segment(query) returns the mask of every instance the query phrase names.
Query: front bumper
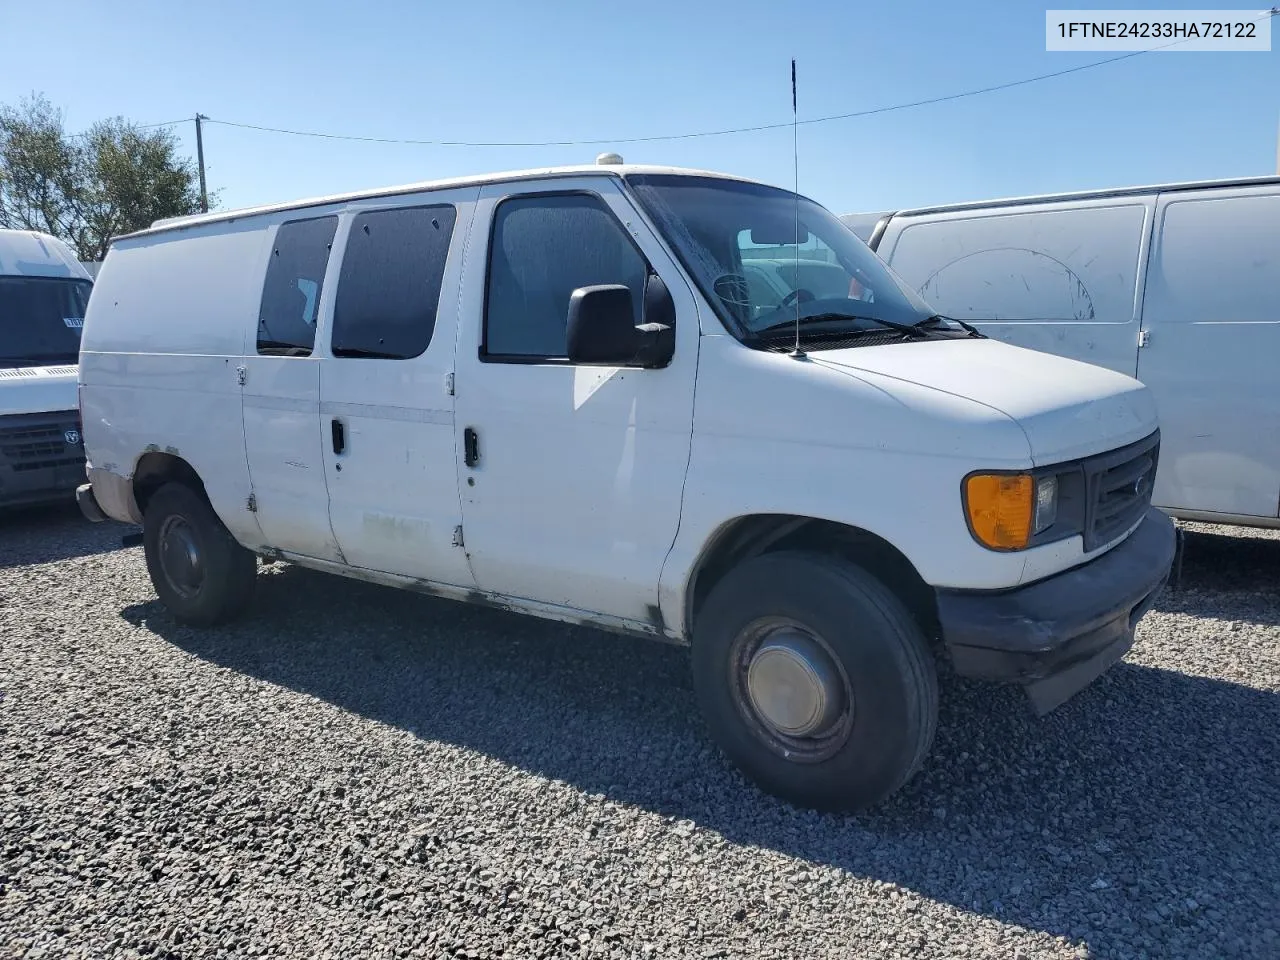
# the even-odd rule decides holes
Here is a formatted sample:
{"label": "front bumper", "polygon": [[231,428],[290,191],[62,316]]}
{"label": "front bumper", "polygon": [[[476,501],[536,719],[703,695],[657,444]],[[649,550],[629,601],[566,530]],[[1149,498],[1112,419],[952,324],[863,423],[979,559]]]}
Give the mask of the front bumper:
{"label": "front bumper", "polygon": [[1135,628],[1169,578],[1177,543],[1173,523],[1166,515],[1152,507],[1130,537],[1098,559],[1024,587],[999,592],[937,591],[937,605],[943,637],[958,675],[1023,684],[1037,713],[1048,713],[1095,680],[1123,656],[1133,644]]}
{"label": "front bumper", "polygon": [[6,415],[0,418],[0,507],[21,506],[70,499],[75,486],[85,478],[85,461],[77,411]]}

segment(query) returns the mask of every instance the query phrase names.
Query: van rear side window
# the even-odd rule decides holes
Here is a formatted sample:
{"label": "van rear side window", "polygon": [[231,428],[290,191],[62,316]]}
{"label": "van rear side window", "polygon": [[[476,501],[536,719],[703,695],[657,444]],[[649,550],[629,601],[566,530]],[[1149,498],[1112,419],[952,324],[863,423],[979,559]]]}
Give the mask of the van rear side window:
{"label": "van rear side window", "polygon": [[341,270],[335,305],[332,348],[334,357],[397,359],[411,359],[424,353],[432,338],[443,277],[456,217],[454,206],[441,205],[373,211],[356,216],[352,224]]}
{"label": "van rear side window", "polygon": [[302,357],[309,356],[313,348],[320,295],[337,224],[336,216],[284,222],[277,232],[265,279],[259,314],[256,351],[263,355]]}

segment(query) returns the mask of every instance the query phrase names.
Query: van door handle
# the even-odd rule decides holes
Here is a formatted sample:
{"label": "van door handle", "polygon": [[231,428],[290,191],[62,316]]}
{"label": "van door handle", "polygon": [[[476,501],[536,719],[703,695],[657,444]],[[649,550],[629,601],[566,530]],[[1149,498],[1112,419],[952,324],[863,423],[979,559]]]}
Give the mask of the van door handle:
{"label": "van door handle", "polygon": [[478,439],[475,429],[467,426],[464,430],[464,461],[466,466],[470,467],[474,467],[479,460]]}
{"label": "van door handle", "polygon": [[343,423],[340,419],[334,418],[331,422],[331,435],[333,452],[336,454],[342,454],[345,450],[345,427]]}

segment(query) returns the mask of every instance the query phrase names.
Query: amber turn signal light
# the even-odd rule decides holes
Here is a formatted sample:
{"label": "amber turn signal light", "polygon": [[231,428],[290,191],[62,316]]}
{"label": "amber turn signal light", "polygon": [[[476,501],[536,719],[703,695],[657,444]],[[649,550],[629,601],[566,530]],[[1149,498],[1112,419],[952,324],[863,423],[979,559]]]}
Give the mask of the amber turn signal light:
{"label": "amber turn signal light", "polygon": [[965,485],[965,505],[971,530],[976,538],[987,547],[999,550],[1013,550],[1025,548],[1030,540],[1035,502],[1035,485],[1030,475],[1002,475],[976,474],[967,478]]}

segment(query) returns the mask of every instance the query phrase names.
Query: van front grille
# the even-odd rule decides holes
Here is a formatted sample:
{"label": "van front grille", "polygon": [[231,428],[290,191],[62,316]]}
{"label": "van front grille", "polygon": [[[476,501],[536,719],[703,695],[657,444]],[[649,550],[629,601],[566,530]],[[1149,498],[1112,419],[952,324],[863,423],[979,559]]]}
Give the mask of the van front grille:
{"label": "van front grille", "polygon": [[1083,548],[1087,551],[1106,545],[1138,522],[1150,507],[1159,454],[1160,438],[1158,430],[1145,439],[1120,449],[1086,459],[1083,464],[1087,493]]}
{"label": "van front grille", "polygon": [[74,411],[12,416],[0,418],[0,463],[15,473],[83,464],[84,454],[78,414]]}

